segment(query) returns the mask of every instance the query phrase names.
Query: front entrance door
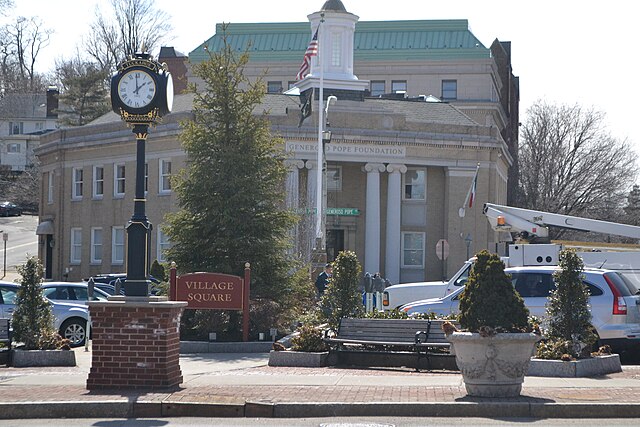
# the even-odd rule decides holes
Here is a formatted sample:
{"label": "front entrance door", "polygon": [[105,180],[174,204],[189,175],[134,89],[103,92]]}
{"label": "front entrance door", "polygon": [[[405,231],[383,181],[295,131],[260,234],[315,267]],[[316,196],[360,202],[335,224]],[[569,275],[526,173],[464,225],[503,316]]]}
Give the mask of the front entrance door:
{"label": "front entrance door", "polygon": [[52,266],[53,250],[52,245],[53,239],[53,235],[47,233],[45,241],[45,246],[44,250],[45,254],[45,264],[44,279],[52,279]]}
{"label": "front entrance door", "polygon": [[339,252],[344,250],[344,230],[338,229],[328,229],[327,232],[326,248],[327,254],[327,262],[333,262],[336,258]]}

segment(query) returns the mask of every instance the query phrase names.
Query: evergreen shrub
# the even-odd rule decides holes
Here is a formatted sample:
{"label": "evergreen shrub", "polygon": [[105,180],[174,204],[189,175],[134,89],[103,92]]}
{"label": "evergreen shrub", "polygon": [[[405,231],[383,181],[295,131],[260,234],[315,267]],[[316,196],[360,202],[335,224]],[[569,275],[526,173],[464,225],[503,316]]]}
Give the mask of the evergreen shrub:
{"label": "evergreen shrub", "polygon": [[572,358],[589,357],[591,347],[598,340],[591,322],[591,314],[589,310],[589,291],[583,280],[584,265],[582,260],[573,249],[561,250],[559,257],[559,269],[554,274],[556,289],[549,295],[546,307],[546,341],[539,344],[537,356],[541,358],[552,359],[562,359],[564,354]]}
{"label": "evergreen shrub", "polygon": [[484,250],[476,254],[476,261],[471,270],[465,288],[460,297],[460,311],[459,320],[461,327],[470,331],[491,334],[498,332],[522,332],[528,330],[528,320],[529,310],[525,307],[523,299],[516,291],[509,276],[504,271],[505,266],[497,254],[492,254]]}
{"label": "evergreen shrub", "polygon": [[344,317],[359,317],[363,309],[362,296],[359,287],[359,280],[361,272],[361,267],[354,251],[343,251],[338,254],[333,264],[333,273],[326,290],[320,302],[322,311],[330,327],[336,329],[339,325],[340,320]]}
{"label": "evergreen shrub", "polygon": [[13,328],[13,337],[15,342],[22,342],[25,350],[39,350],[68,348],[68,340],[61,339],[54,327],[54,318],[50,302],[43,295],[43,291],[41,286],[43,274],[43,267],[37,257],[30,257],[24,265],[18,267],[18,271],[22,277],[19,281],[21,285],[17,292],[15,303],[16,307],[13,316],[12,324]]}

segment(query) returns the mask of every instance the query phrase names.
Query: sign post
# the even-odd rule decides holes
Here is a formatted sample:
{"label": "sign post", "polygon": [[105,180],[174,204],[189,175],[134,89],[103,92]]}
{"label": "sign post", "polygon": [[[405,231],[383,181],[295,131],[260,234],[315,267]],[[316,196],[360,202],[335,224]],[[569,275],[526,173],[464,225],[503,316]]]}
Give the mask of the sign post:
{"label": "sign post", "polygon": [[249,304],[250,282],[250,265],[247,261],[244,270],[244,278],[237,276],[219,273],[200,272],[196,273],[188,273],[177,277],[175,262],[171,264],[169,293],[171,301],[182,301],[187,303],[186,309],[231,310],[242,311],[243,315],[242,327],[243,331],[243,342],[249,342]]}
{"label": "sign post", "polygon": [[3,242],[4,246],[3,257],[3,263],[4,267],[3,272],[3,278],[6,277],[6,265],[7,253],[7,249],[8,233],[4,232],[3,235]]}
{"label": "sign post", "polygon": [[438,258],[442,261],[442,280],[446,282],[446,278],[445,261],[449,255],[449,242],[445,239],[440,239],[436,245],[436,254]]}

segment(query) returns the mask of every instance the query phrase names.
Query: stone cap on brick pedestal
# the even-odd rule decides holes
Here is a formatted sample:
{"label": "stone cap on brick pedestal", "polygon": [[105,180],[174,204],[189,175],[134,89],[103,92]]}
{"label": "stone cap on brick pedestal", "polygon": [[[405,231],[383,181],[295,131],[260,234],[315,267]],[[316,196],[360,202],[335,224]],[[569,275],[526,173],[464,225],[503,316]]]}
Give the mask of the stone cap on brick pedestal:
{"label": "stone cap on brick pedestal", "polygon": [[189,303],[181,301],[169,301],[167,297],[159,296],[138,297],[124,296],[110,296],[108,301],[95,301],[87,302],[88,307],[93,307],[114,306],[114,305],[130,307],[168,308],[179,308],[186,307]]}

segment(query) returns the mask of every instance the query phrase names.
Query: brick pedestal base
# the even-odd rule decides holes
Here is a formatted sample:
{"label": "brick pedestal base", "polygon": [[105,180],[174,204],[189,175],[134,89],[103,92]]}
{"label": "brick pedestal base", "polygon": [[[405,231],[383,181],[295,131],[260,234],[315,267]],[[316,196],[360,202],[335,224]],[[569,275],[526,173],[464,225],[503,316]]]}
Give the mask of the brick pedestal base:
{"label": "brick pedestal base", "polygon": [[92,364],[87,381],[87,390],[133,388],[162,389],[178,386],[182,381],[182,375],[179,364],[179,350],[180,344],[179,331],[180,317],[186,302],[167,301],[164,297],[118,297],[110,297],[109,302],[92,302],[88,304],[92,323]]}

